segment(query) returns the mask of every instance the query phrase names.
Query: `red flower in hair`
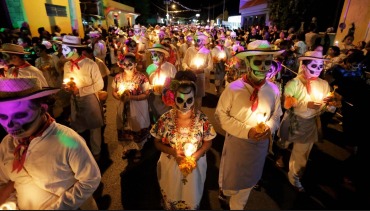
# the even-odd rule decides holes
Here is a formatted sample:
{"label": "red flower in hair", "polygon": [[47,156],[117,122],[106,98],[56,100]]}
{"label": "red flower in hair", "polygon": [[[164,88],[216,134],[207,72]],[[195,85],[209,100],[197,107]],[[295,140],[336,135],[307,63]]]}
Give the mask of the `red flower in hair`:
{"label": "red flower in hair", "polygon": [[175,104],[175,95],[173,91],[168,89],[164,91],[162,95],[162,101],[163,101],[165,105],[170,106],[174,106]]}

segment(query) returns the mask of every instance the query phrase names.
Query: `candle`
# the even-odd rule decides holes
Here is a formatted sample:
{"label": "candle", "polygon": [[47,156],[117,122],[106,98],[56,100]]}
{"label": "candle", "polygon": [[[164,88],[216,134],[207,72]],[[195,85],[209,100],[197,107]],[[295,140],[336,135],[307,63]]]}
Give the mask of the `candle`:
{"label": "candle", "polygon": [[226,56],[225,51],[224,53],[223,51],[219,53],[219,58],[220,60],[224,60]]}
{"label": "candle", "polygon": [[192,154],[196,152],[196,148],[194,144],[192,143],[186,143],[183,148],[184,149],[184,153],[186,157],[190,157]]}
{"label": "candle", "polygon": [[336,40],[334,45],[337,46],[339,45],[339,42],[337,41]]}
{"label": "candle", "polygon": [[0,205],[0,210],[15,210],[16,208],[16,204],[13,202],[6,202]]}
{"label": "candle", "polygon": [[156,76],[153,80],[153,91],[158,94],[161,94],[162,92],[164,83],[166,79],[166,75],[162,74],[160,76]]}
{"label": "candle", "polygon": [[265,131],[266,129],[266,125],[265,123],[267,119],[266,115],[266,111],[265,113],[260,113],[260,112],[256,114],[256,116],[257,124],[255,128],[256,128],[256,132],[261,133]]}
{"label": "candle", "polygon": [[318,91],[319,90],[313,89],[312,93],[314,98],[313,101],[316,103],[321,104],[323,99],[323,93]]}
{"label": "candle", "polygon": [[126,88],[125,83],[121,83],[118,85],[118,89],[117,93],[120,95],[121,95],[125,92]]}
{"label": "candle", "polygon": [[194,63],[198,69],[201,65],[203,65],[204,62],[203,59],[199,58],[194,58]]}

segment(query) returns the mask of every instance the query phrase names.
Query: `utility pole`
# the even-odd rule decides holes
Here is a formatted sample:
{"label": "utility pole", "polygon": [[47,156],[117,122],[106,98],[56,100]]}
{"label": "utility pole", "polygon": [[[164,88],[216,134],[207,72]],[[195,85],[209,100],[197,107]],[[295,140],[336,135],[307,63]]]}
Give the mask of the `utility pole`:
{"label": "utility pole", "polygon": [[170,4],[170,0],[164,0],[164,4],[166,5],[166,25],[168,25],[168,20],[169,16],[168,11],[168,5]]}

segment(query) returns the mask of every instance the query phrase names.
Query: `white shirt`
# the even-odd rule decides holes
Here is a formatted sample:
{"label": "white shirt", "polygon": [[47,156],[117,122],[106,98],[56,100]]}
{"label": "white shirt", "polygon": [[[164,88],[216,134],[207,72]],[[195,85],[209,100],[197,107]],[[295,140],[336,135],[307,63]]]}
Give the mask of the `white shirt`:
{"label": "white shirt", "polygon": [[[49,86],[42,72],[37,68],[31,65],[23,68],[19,68],[18,72],[18,76],[19,78],[24,77],[34,77],[38,78],[40,82],[42,87],[49,87]],[[13,71],[15,67],[13,67],[8,70],[8,75],[7,73],[6,77],[11,78],[15,78],[13,75]]]}
{"label": "white shirt", "polygon": [[102,77],[104,77],[110,74],[110,72],[108,68],[102,60],[96,57],[95,58],[95,62],[98,66]]}
{"label": "white shirt", "polygon": [[75,65],[71,71],[71,65],[72,65],[71,61],[66,62],[64,66],[64,74],[63,78],[66,79],[73,77],[77,87],[79,89],[79,93],[80,97],[82,97],[90,94],[94,94],[104,88],[104,83],[98,66],[93,60],[86,58],[78,62],[79,70]]}
{"label": "white shirt", "polygon": [[[18,208],[22,210],[40,210],[44,209],[49,210],[73,210],[79,208],[93,193],[97,188],[101,180],[101,174],[98,166],[86,144],[85,140],[74,131],[66,126],[53,122],[43,133],[41,137],[37,137],[32,140],[27,151],[27,156],[24,165],[24,169],[17,173],[12,171],[12,167],[14,158],[14,151],[19,142],[8,134],[0,144],[0,188],[6,184],[9,180],[14,181],[14,186],[16,190],[16,199]],[[9,200],[14,202],[14,198]]]}
{"label": "white shirt", "polygon": [[266,123],[270,128],[272,133],[278,129],[282,113],[280,101],[280,95],[279,88],[274,83],[267,81],[260,89],[258,93],[258,107],[253,113],[251,109],[252,103],[250,100],[251,93],[253,93],[254,88],[241,79],[237,79],[226,86],[220,97],[216,108],[215,115],[216,120],[221,127],[228,133],[236,137],[243,139],[248,139],[249,130],[257,125],[257,116],[266,113]]}

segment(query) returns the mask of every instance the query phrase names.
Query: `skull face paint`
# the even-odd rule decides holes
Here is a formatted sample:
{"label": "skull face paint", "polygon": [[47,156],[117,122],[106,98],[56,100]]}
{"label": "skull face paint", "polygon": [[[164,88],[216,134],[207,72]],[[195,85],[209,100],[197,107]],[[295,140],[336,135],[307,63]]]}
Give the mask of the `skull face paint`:
{"label": "skull face paint", "polygon": [[134,71],[134,69],[136,65],[136,63],[130,58],[124,58],[124,59],[119,61],[118,64],[120,67],[124,69],[124,71]]}
{"label": "skull face paint", "polygon": [[320,74],[323,69],[324,65],[322,60],[310,60],[312,61],[308,64],[303,66],[305,66],[304,71],[305,69],[305,75],[308,79],[316,77],[319,77]]}
{"label": "skull face paint", "polygon": [[37,129],[39,120],[41,122],[41,109],[34,106],[31,101],[17,101],[15,102],[8,102],[0,103],[0,123],[7,132],[8,133],[15,138],[23,138],[31,136],[33,132]]}
{"label": "skull face paint", "polygon": [[163,54],[159,52],[153,51],[155,52],[151,52],[151,58],[154,64],[156,64],[158,66],[164,59],[164,54]]}
{"label": "skull face paint", "polygon": [[186,87],[188,88],[181,88],[177,91],[176,96],[175,102],[176,104],[176,109],[177,109],[184,114],[190,111],[194,105],[194,92],[191,87]]}
{"label": "skull face paint", "polygon": [[254,56],[246,58],[247,62],[249,62],[249,63],[251,70],[251,76],[255,78],[257,80],[262,80],[267,77],[266,76],[271,68],[273,55],[256,55],[258,56]]}
{"label": "skull face paint", "polygon": [[62,53],[66,59],[68,59],[72,57],[74,53],[73,49],[66,45],[62,44]]}

